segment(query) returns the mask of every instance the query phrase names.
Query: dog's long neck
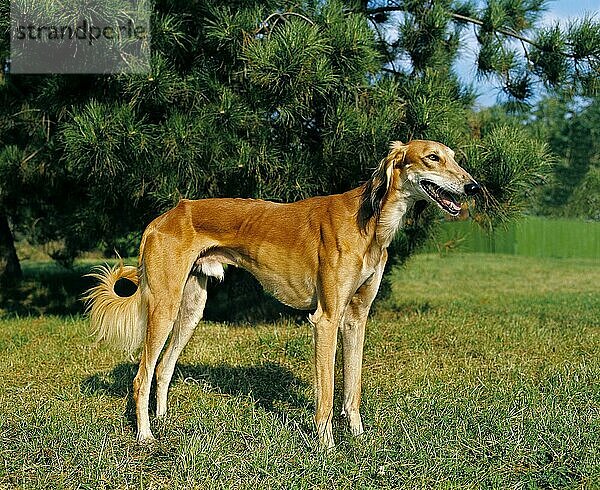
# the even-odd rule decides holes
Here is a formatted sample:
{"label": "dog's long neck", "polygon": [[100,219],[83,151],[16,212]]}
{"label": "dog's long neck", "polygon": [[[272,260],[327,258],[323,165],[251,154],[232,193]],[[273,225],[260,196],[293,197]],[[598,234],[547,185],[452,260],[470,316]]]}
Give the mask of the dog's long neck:
{"label": "dog's long neck", "polygon": [[375,237],[377,241],[383,248],[387,248],[390,244],[398,230],[402,228],[406,221],[407,217],[415,202],[411,197],[409,193],[401,191],[397,193],[394,193],[394,197],[389,196],[384,203],[376,223],[375,232]]}
{"label": "dog's long neck", "polygon": [[385,196],[381,199],[380,207],[375,207],[371,199],[372,182],[368,181],[359,188],[357,190],[359,194],[359,226],[368,234],[373,234],[373,240],[382,248],[388,248],[397,231],[404,226],[408,215],[416,201],[407,190],[401,188],[394,192],[387,192]]}

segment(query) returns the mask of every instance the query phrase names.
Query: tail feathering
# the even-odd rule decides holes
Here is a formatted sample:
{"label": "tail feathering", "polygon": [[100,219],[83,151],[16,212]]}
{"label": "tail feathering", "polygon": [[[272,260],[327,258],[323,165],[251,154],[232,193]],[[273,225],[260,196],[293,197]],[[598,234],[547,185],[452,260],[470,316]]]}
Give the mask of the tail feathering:
{"label": "tail feathering", "polygon": [[[143,278],[143,273],[138,275],[138,268],[133,266],[125,266],[122,261],[114,266],[105,265],[96,267],[94,271],[86,275],[97,280],[98,284],[88,290],[83,298],[86,304],[86,312],[90,319],[90,325],[93,333],[98,341],[104,341],[120,349],[131,359],[144,341],[147,321],[147,302],[145,296],[145,286]],[[120,279],[128,279],[138,286],[136,291],[133,295],[126,297],[119,296],[114,289],[115,283]]]}

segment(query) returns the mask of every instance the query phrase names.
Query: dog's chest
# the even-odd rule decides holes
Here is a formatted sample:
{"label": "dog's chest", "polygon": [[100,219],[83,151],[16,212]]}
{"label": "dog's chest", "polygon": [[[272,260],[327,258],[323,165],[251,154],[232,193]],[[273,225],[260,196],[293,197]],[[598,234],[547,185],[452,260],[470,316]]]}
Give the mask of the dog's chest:
{"label": "dog's chest", "polygon": [[377,271],[382,259],[382,255],[384,252],[380,247],[374,247],[365,253],[363,259],[358,282],[358,287],[362,286],[363,284],[371,279]]}
{"label": "dog's chest", "polygon": [[358,282],[358,287],[357,289],[365,283],[372,278],[375,272],[375,267],[368,266],[364,265],[361,270],[361,271]]}

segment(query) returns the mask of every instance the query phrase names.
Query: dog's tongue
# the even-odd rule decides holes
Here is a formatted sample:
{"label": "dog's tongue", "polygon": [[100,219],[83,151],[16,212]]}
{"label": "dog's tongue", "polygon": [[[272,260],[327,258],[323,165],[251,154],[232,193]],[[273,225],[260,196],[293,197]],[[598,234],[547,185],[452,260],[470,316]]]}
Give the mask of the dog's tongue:
{"label": "dog's tongue", "polygon": [[461,207],[454,202],[450,200],[444,199],[442,199],[443,204],[445,205],[450,209],[454,211],[460,211]]}

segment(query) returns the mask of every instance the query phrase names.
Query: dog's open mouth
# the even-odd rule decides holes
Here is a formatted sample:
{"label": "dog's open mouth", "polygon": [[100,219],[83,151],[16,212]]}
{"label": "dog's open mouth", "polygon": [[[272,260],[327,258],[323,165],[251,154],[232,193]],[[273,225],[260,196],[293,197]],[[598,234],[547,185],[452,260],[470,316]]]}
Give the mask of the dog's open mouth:
{"label": "dog's open mouth", "polygon": [[431,181],[427,180],[421,180],[419,183],[421,187],[432,200],[437,203],[440,208],[452,216],[458,216],[461,209],[460,205],[452,194]]}

